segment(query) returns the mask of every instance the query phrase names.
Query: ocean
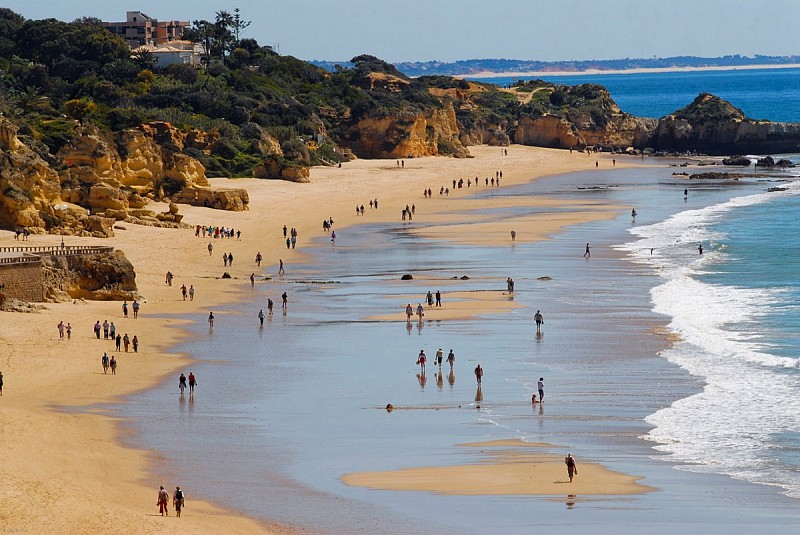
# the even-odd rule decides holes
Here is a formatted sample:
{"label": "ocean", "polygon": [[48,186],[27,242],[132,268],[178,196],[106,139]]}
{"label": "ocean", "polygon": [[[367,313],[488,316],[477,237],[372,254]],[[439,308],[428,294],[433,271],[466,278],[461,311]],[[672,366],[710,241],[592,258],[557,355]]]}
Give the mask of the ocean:
{"label": "ocean", "polygon": [[789,68],[785,69],[769,69],[619,74],[563,75],[549,75],[524,77],[475,78],[475,80],[505,86],[512,84],[518,80],[542,79],[554,83],[569,85],[592,83],[605,86],[622,111],[641,117],[660,118],[688,105],[702,92],[708,92],[729,101],[744,112],[748,118],[781,122],[800,122],[800,69]]}
{"label": "ocean", "polygon": [[[318,533],[409,533],[510,534],[569,526],[572,533],[648,532],[727,533],[740,530],[792,533],[800,522],[797,500],[800,495],[800,342],[797,337],[799,280],[797,263],[800,185],[793,169],[739,180],[688,181],[662,160],[646,160],[643,168],[598,170],[554,176],[513,187],[476,189],[473,196],[548,197],[621,206],[617,218],[572,226],[542,242],[468,246],[441,239],[425,239],[412,230],[428,226],[425,215],[436,199],[418,200],[414,223],[365,224],[338,230],[335,246],[320,232],[305,265],[290,266],[286,276],[256,286],[242,301],[215,309],[216,325],[210,332],[203,317],[196,318],[189,339],[175,350],[193,355],[199,387],[193,398],[179,397],[175,377],[115,408],[128,429],[129,444],[158,452],[152,470],[187,489],[187,496],[206,498],[256,517],[293,524]],[[346,486],[339,479],[344,473],[481,462],[481,455],[458,444],[512,438],[550,444],[550,451],[602,463],[611,469],[642,476],[657,492],[625,497],[444,496],[419,492],[380,491]],[[407,326],[401,309],[406,302],[420,302],[427,291],[441,290],[446,307],[451,293],[502,290],[509,275],[516,281],[513,312]],[[420,376],[414,359],[421,348],[431,355],[440,347],[456,352],[455,374]],[[277,310],[260,330],[256,315],[269,296],[277,303],[284,290],[290,294],[288,311]],[[529,399],[539,376],[545,377],[547,402],[532,409]],[[490,212],[496,221],[518,217],[529,209],[513,208]],[[531,316],[539,308],[545,316],[544,336],[536,337]],[[479,362],[485,371],[481,393],[470,370]],[[457,236],[469,219],[449,224],[447,231]],[[396,322],[365,319],[397,311]],[[585,242],[592,243],[592,258],[582,258]],[[410,409],[386,413],[386,403]],[[406,273],[414,274],[414,282],[399,280]],[[561,207],[546,209],[558,218]]]}
{"label": "ocean", "polygon": [[[796,329],[800,316],[800,269],[797,262],[800,198],[800,182],[784,183],[786,190],[745,195],[701,209],[684,211],[656,224],[633,228],[632,233],[637,239],[619,248],[638,262],[653,266],[664,281],[650,292],[655,310],[670,317],[669,327],[680,339],[661,356],[703,379],[703,390],[645,418],[656,427],[645,436],[688,470],[722,473],[758,484],[773,485],[790,496],[800,499],[800,341]],[[706,247],[702,255],[693,250],[701,243]]]}

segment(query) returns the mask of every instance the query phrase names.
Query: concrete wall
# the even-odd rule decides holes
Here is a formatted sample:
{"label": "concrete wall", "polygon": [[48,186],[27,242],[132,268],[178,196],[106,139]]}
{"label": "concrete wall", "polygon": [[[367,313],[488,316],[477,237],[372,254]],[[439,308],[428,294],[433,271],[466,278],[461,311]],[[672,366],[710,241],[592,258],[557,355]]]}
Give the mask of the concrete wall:
{"label": "concrete wall", "polygon": [[44,289],[42,273],[41,262],[28,262],[24,263],[16,263],[0,264],[0,292],[9,297],[17,298],[30,302],[42,302],[44,299]]}

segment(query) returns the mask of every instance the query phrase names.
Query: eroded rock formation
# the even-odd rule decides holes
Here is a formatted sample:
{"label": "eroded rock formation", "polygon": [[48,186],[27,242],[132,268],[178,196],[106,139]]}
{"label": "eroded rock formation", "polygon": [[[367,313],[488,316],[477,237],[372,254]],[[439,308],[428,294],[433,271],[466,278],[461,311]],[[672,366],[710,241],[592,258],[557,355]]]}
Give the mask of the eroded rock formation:
{"label": "eroded rock formation", "polygon": [[648,146],[661,151],[694,151],[717,155],[736,154],[796,153],[800,148],[800,124],[788,123],[776,123],[747,119],[742,111],[716,96],[702,93],[688,106],[659,120],[657,126],[646,142]]}
{"label": "eroded rock formation", "polygon": [[349,147],[361,158],[409,158],[426,156],[445,155],[460,157],[467,157],[470,152],[461,144],[459,127],[452,103],[445,103],[441,109],[425,109],[418,112],[407,112],[378,117],[370,117],[360,120],[348,130],[347,135]]}
{"label": "eroded rock formation", "polygon": [[49,301],[63,301],[71,299],[106,300],[131,300],[137,296],[136,275],[132,265],[121,250],[105,254],[50,256],[43,257],[43,277],[45,288],[45,298]]}

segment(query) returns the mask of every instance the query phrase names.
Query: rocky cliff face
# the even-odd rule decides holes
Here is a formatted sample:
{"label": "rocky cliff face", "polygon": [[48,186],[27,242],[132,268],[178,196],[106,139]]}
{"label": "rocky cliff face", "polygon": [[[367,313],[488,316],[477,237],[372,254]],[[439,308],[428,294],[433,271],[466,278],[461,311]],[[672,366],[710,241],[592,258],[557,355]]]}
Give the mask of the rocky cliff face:
{"label": "rocky cliff face", "polygon": [[462,157],[468,156],[468,150],[461,144],[459,127],[452,104],[447,103],[440,109],[428,109],[418,112],[410,112],[377,118],[366,118],[358,122],[347,131],[349,146],[355,154],[362,158],[404,158],[443,155]]}
{"label": "rocky cliff face", "polygon": [[568,118],[546,115],[535,117],[522,117],[513,132],[514,143],[526,145],[565,149],[570,148],[582,149],[587,146],[598,146],[607,148],[624,150],[635,145],[637,141],[647,138],[656,125],[656,120],[635,117],[621,112],[616,107],[600,122],[589,113],[572,112]]}
{"label": "rocky cliff face", "polygon": [[30,139],[17,137],[17,127],[6,120],[0,121],[0,225],[6,228],[26,227],[33,233],[55,230],[60,233],[101,237],[113,237],[113,222],[120,221],[158,226],[179,226],[181,217],[176,211],[160,215],[145,209],[148,200],[173,200],[228,210],[245,210],[249,201],[245,190],[227,190],[218,193],[209,188],[203,165],[197,160],[179,151],[186,147],[208,152],[220,137],[196,131],[184,133],[165,123],[150,123],[112,135],[103,133],[92,125],[76,128],[76,135],[53,156]]}
{"label": "rocky cliff face", "polygon": [[648,146],[661,151],[693,151],[717,155],[742,154],[790,153],[800,151],[800,124],[776,123],[746,119],[743,112],[724,100],[709,94],[701,94],[687,107],[659,120],[655,129],[646,139],[642,139],[639,146]]}
{"label": "rocky cliff face", "polygon": [[71,299],[104,300],[131,300],[137,296],[136,276],[132,265],[121,250],[105,254],[62,256],[43,256],[43,276],[45,287],[45,298],[49,301],[63,301]]}
{"label": "rocky cliff face", "polygon": [[[29,139],[29,144],[23,143],[17,136],[17,127],[4,119],[0,119],[0,225],[7,228],[26,227],[35,233],[58,223],[62,214],[71,215],[80,211],[86,216],[86,210],[79,207],[64,204],[60,197],[61,187],[58,173],[51,167],[50,162],[44,160],[38,152],[31,147],[35,144]],[[62,212],[61,207],[69,208]]]}

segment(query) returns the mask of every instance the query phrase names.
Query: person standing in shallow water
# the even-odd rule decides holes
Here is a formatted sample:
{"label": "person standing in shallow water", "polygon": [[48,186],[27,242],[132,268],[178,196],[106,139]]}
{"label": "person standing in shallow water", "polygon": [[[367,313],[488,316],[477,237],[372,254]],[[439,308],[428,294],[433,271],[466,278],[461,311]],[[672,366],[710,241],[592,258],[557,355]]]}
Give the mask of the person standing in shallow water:
{"label": "person standing in shallow water", "polygon": [[544,396],[544,388],[543,377],[540,377],[540,378],[537,384],[537,388],[539,393],[539,398],[540,402],[543,402]]}
{"label": "person standing in shallow water", "polygon": [[543,324],[543,316],[540,311],[538,309],[534,317],[534,319],[536,324],[536,328],[537,332],[541,332],[541,327]]}
{"label": "person standing in shallow water", "polygon": [[591,256],[590,249],[590,245],[591,244],[587,243],[585,249],[584,258],[588,257],[590,258]]}
{"label": "person standing in shallow water", "polygon": [[480,386],[482,384],[483,370],[479,363],[475,368],[474,373],[476,377],[477,384]]}

